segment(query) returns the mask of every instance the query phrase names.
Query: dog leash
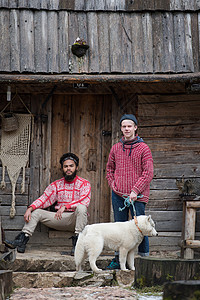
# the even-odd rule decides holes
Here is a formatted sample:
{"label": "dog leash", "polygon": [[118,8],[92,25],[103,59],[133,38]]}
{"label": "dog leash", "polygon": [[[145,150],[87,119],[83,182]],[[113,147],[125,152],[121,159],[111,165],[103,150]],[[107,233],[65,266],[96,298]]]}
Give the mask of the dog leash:
{"label": "dog leash", "polygon": [[[132,205],[134,214],[134,219],[136,226],[141,233],[142,233],[141,229],[139,228],[137,219],[136,214],[136,210],[134,205],[134,201],[132,199],[130,203],[130,196],[123,195],[122,197],[124,198],[124,206],[122,209],[120,206],[119,211],[123,211],[126,207],[130,207],[130,205]],[[143,196],[142,194],[138,194],[137,197],[138,198],[142,198]]]}

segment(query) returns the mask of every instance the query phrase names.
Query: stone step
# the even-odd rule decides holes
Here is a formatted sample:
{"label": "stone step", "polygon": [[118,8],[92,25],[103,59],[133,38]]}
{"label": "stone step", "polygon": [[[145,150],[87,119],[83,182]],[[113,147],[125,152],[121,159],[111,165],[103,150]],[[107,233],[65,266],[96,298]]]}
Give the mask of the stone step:
{"label": "stone step", "polygon": [[[68,255],[61,255],[59,251],[55,252],[41,251],[34,250],[28,251],[24,254],[18,253],[14,262],[10,268],[15,272],[62,272],[75,271],[75,265],[74,256]],[[113,257],[114,256],[105,256],[103,255],[98,258],[97,262],[97,266],[102,269],[106,269],[107,265],[109,264]],[[83,268],[86,272],[90,270],[89,262],[86,258]]]}
{"label": "stone step", "polygon": [[[61,251],[47,251],[30,249],[32,250],[26,250],[25,254],[17,253],[15,260],[9,268],[13,270],[13,278],[14,286],[28,288],[46,288],[53,287],[57,288],[61,287],[80,286],[110,286],[114,285],[131,286],[134,281],[134,271],[129,271],[125,272],[120,270],[114,271],[103,271],[98,274],[92,274],[88,260],[86,258],[83,268],[84,272],[75,272],[75,266],[74,257],[70,255],[61,255]],[[97,261],[97,266],[102,269],[105,270],[107,266],[113,258],[113,255],[101,255]]]}
{"label": "stone step", "polygon": [[102,271],[101,273],[95,274],[91,272],[78,272],[73,271],[69,272],[13,272],[13,278],[14,286],[26,288],[48,288],[52,287],[57,288],[74,286],[94,286],[98,287],[109,286],[117,285],[125,287],[131,287],[134,282],[134,271],[124,271],[118,270],[116,271]]}

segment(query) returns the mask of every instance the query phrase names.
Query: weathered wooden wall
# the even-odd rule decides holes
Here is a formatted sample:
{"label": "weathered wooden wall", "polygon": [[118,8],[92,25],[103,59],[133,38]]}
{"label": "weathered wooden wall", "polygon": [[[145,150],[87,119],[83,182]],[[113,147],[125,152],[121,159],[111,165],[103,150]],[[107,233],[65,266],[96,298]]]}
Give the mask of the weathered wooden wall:
{"label": "weathered wooden wall", "polygon": [[[35,115],[34,138],[31,146],[30,157],[30,164],[26,171],[26,194],[20,195],[20,187],[21,175],[18,181],[16,193],[16,201],[17,215],[12,221],[9,217],[9,210],[11,198],[11,188],[8,177],[6,176],[7,186],[5,191],[0,190],[0,197],[1,201],[0,210],[3,226],[9,236],[14,237],[24,224],[23,215],[27,205],[36,199],[43,191],[49,182],[62,176],[59,167],[59,159],[63,152],[74,151],[80,156],[80,176],[87,178],[92,182],[92,200],[89,210],[89,223],[108,221],[110,214],[110,192],[105,177],[105,168],[111,144],[117,142],[121,136],[119,128],[119,120],[122,113],[127,112],[136,114],[139,122],[139,134],[150,147],[154,160],[155,173],[151,186],[150,200],[147,206],[147,214],[151,214],[156,222],[156,227],[159,233],[159,238],[150,238],[151,249],[179,249],[178,244],[181,238],[182,214],[182,204],[176,184],[176,178],[200,178],[200,153],[199,149],[200,141],[200,99],[198,94],[187,94],[182,92],[178,84],[179,93],[165,93],[165,85],[162,90],[160,84],[158,90],[151,94],[151,85],[149,89],[150,94],[146,93],[134,94],[136,93],[122,94],[119,100],[111,95],[89,95],[86,90],[84,94],[56,94],[44,106],[47,94],[21,94],[22,98]],[[48,230],[42,226],[38,226],[37,231],[31,242],[35,244],[41,243],[41,233],[42,235],[42,242],[51,245],[53,241],[48,239]],[[1,95],[0,109],[6,104],[5,94]],[[112,131],[112,136],[102,136],[102,130]],[[199,235],[199,216],[197,222],[197,238]],[[16,109],[23,112],[23,106],[17,105]],[[64,239],[58,239],[57,243],[62,245]]]}
{"label": "weathered wooden wall", "polygon": [[[47,10],[0,8],[0,72],[41,73],[59,73],[70,74],[85,73],[94,74],[117,73],[127,74],[154,73],[175,73],[198,72],[200,47],[199,12],[165,11],[128,12],[90,11]],[[71,46],[78,37],[85,39],[90,47],[86,54],[81,62],[71,51]]]}
{"label": "weathered wooden wall", "polygon": [[[190,178],[192,177],[200,179],[200,153],[199,149],[200,141],[200,99],[199,95],[189,95],[183,94],[175,95],[142,95],[138,97],[138,107],[139,133],[151,148],[154,160],[154,168],[155,166],[154,178],[151,184],[151,191],[149,203],[147,207],[149,212],[157,222],[156,226],[159,232],[160,239],[152,238],[152,243],[164,250],[165,247],[175,249],[181,238],[182,214],[182,202],[176,184],[176,179],[181,177]],[[196,230],[199,231],[199,214],[198,212]]]}
{"label": "weathered wooden wall", "polygon": [[189,0],[145,0],[147,1],[140,0],[136,1],[128,0],[100,0],[96,1],[92,0],[41,0],[11,0],[13,1],[5,0],[0,0],[0,7],[9,8],[23,8],[41,10],[39,9],[56,10],[61,10],[66,9],[78,11],[81,10],[86,10],[84,11],[93,10],[97,11],[99,10],[118,11],[131,10],[129,11],[146,10],[189,10],[191,11],[200,9],[199,1],[193,0],[187,1]]}

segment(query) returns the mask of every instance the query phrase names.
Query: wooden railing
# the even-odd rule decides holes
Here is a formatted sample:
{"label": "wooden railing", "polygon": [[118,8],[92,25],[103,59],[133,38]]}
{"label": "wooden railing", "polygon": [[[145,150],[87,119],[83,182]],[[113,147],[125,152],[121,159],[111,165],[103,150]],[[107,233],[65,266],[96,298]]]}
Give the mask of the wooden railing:
{"label": "wooden railing", "polygon": [[200,240],[195,240],[195,233],[196,215],[197,209],[200,208],[200,197],[198,196],[184,196],[183,201],[183,218],[182,231],[181,252],[181,258],[188,259],[193,259],[194,257],[194,249],[196,248],[200,248]]}

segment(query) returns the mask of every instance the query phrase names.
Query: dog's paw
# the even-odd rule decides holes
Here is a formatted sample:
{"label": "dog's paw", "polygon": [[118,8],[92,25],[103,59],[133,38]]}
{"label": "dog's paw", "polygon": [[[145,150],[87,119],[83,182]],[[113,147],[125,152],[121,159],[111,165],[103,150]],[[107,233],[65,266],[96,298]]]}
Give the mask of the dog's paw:
{"label": "dog's paw", "polygon": [[102,269],[97,268],[92,271],[95,273],[101,273],[102,271]]}

